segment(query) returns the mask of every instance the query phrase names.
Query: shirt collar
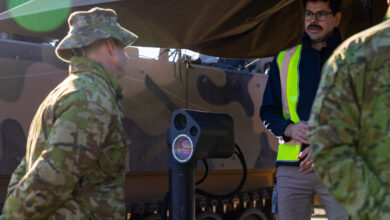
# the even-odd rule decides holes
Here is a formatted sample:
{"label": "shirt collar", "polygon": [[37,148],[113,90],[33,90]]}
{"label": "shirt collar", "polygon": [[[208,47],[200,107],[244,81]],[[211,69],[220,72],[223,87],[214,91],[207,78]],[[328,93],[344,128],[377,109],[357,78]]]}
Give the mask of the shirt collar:
{"label": "shirt collar", "polygon": [[73,56],[70,61],[70,73],[77,74],[77,73],[86,72],[90,72],[106,81],[109,86],[113,89],[116,95],[119,100],[122,96],[122,92],[123,88],[104,66],[100,63],[89,58]]}
{"label": "shirt collar", "polygon": [[[333,51],[342,41],[341,39],[341,35],[338,29],[336,28],[334,28],[333,34],[329,37],[327,39],[327,44],[326,48],[329,50]],[[312,49],[311,43],[311,40],[307,33],[305,31],[302,36],[302,40],[303,44],[309,45]]]}

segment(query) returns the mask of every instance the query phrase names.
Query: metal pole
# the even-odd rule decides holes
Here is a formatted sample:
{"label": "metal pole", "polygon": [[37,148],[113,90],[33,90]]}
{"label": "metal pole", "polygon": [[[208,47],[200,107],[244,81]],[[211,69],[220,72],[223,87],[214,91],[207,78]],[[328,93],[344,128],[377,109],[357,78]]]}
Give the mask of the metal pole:
{"label": "metal pole", "polygon": [[168,164],[169,172],[169,181],[170,209],[170,220],[195,220],[195,164],[191,163],[183,164],[178,162],[171,156]]}

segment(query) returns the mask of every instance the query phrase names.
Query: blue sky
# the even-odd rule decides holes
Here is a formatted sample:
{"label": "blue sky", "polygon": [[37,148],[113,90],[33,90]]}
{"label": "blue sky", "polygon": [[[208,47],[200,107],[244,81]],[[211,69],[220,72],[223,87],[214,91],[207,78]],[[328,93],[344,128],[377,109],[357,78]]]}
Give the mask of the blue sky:
{"label": "blue sky", "polygon": [[[139,56],[142,58],[157,59],[159,54],[159,49],[161,48],[151,47],[137,47],[139,50]],[[190,50],[184,49],[182,49],[182,54],[186,54],[195,58],[195,60],[198,56],[198,53],[194,52]]]}

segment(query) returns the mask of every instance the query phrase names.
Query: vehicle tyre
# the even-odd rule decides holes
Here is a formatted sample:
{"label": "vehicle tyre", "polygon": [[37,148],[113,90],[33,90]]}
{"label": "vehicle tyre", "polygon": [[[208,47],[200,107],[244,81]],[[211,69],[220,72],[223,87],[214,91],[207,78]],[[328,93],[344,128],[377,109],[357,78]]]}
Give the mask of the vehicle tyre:
{"label": "vehicle tyre", "polygon": [[264,213],[260,210],[256,208],[251,208],[243,211],[241,215],[240,215],[238,220],[268,220],[268,219]]}
{"label": "vehicle tyre", "polygon": [[209,212],[205,212],[200,214],[199,214],[196,219],[197,220],[223,220],[223,218],[219,215],[215,213]]}
{"label": "vehicle tyre", "polygon": [[145,220],[160,220],[161,219],[160,215],[156,214],[152,214],[154,215],[148,215],[148,216],[143,219]]}

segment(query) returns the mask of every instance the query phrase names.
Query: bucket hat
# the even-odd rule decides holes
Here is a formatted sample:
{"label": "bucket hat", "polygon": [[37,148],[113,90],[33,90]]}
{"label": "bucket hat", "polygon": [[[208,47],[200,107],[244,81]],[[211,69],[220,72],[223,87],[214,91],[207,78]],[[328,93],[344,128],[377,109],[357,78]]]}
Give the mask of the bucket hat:
{"label": "bucket hat", "polygon": [[68,20],[69,28],[69,32],[58,45],[56,49],[56,55],[61,59],[69,63],[71,57],[73,56],[72,49],[77,48],[81,48],[89,45],[98,40],[109,38],[115,39],[122,43],[124,47],[130,45],[138,38],[138,36],[122,27],[117,23],[117,15],[115,11],[111,9],[106,9],[95,7],[88,11],[78,11],[71,14]]}

